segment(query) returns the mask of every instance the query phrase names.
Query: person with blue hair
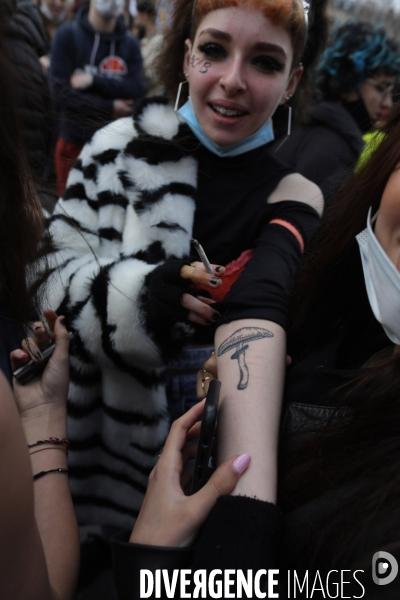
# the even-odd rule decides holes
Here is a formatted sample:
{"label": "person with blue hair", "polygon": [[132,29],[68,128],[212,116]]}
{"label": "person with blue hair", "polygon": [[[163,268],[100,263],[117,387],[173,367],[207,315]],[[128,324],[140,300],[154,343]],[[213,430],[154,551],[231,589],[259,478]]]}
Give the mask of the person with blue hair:
{"label": "person with blue hair", "polygon": [[358,21],[351,20],[335,28],[328,46],[323,53],[316,71],[316,85],[318,102],[310,109],[308,123],[294,131],[290,139],[278,149],[277,153],[279,157],[303,175],[318,184],[324,193],[326,207],[332,203],[347,174],[352,172],[364,147],[364,136],[375,129],[375,123],[384,117],[391,109],[393,102],[392,96],[395,78],[400,72],[400,53],[394,42],[390,40],[383,28]]}

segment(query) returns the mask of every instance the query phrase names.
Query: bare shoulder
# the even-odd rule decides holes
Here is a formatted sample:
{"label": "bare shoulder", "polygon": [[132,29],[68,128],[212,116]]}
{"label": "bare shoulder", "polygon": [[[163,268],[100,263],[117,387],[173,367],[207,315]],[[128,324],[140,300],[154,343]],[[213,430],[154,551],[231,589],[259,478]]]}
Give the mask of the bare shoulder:
{"label": "bare shoulder", "polygon": [[322,214],[324,206],[324,200],[323,195],[320,189],[317,185],[301,175],[297,173],[293,173],[283,178],[267,200],[268,203],[274,203],[286,200],[290,200],[302,202],[311,205],[321,216]]}
{"label": "bare shoulder", "polygon": [[383,198],[392,198],[400,199],[400,162],[394,170],[389,178],[384,190],[383,194]]}

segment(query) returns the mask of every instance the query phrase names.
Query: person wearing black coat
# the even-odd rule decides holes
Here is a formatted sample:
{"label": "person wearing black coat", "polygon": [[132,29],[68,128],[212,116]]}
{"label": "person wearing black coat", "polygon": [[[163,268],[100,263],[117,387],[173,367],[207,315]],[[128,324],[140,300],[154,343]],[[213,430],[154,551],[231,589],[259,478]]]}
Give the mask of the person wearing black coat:
{"label": "person wearing black coat", "polygon": [[6,0],[6,6],[7,16],[4,22],[4,29],[5,51],[15,68],[17,99],[17,109],[29,164],[36,177],[38,190],[43,205],[50,213],[55,202],[51,194],[45,191],[42,181],[43,176],[51,148],[51,140],[53,124],[51,99],[47,78],[39,58],[47,54],[47,39],[38,10],[30,0]]}
{"label": "person wearing black coat", "polygon": [[286,163],[294,167],[302,174],[317,184],[323,192],[326,207],[332,204],[337,189],[355,165],[364,147],[364,143],[361,130],[353,116],[344,105],[330,101],[323,101],[311,108],[309,121],[306,125],[295,130],[283,145],[279,148],[281,140],[273,146],[279,147],[276,154]]}

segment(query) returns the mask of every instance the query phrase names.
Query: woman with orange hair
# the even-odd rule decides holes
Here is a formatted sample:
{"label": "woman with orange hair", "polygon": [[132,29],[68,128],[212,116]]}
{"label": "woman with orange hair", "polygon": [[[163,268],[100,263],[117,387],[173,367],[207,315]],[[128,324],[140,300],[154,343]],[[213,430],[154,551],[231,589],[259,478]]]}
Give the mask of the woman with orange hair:
{"label": "woman with orange hair", "polygon": [[[123,118],[96,132],[79,157],[70,174],[66,190],[50,221],[56,250],[48,257],[51,267],[47,282],[52,308],[62,311],[78,339],[72,352],[69,408],[71,486],[80,522],[129,527],[138,513],[150,473],[168,430],[164,367],[181,354],[186,343],[186,367],[197,368],[208,354],[204,347],[231,348],[218,357],[224,418],[220,434],[220,460],[244,452],[267,456],[274,440],[265,433],[279,416],[285,365],[285,334],[288,299],[294,273],[308,240],[317,226],[323,202],[319,188],[278,161],[267,148],[273,138],[272,115],[294,92],[303,70],[299,63],[306,37],[306,13],[301,0],[198,0],[193,4],[177,0],[170,33],[167,37],[159,76],[173,102],[165,98],[148,98],[135,107],[134,118]],[[274,465],[254,461],[236,492],[254,496],[257,483]],[[190,258],[190,238],[199,238],[213,264],[211,273]],[[272,499],[268,484],[261,491],[261,499]],[[225,431],[239,431],[234,446]]]}

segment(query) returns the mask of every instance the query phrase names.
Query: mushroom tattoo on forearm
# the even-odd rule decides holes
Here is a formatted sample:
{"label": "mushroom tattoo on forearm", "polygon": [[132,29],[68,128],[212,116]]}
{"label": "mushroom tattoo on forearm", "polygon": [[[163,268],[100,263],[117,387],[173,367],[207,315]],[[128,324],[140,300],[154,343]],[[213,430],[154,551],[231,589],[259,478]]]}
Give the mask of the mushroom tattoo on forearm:
{"label": "mushroom tattoo on forearm", "polygon": [[218,349],[218,356],[221,356],[225,353],[231,350],[236,350],[231,357],[232,360],[237,358],[240,372],[240,379],[237,388],[239,390],[243,390],[247,388],[249,380],[249,370],[245,361],[245,353],[247,348],[249,347],[247,342],[251,342],[261,339],[274,337],[274,334],[270,331],[266,329],[257,327],[245,327],[236,331],[223,342],[221,344]]}

